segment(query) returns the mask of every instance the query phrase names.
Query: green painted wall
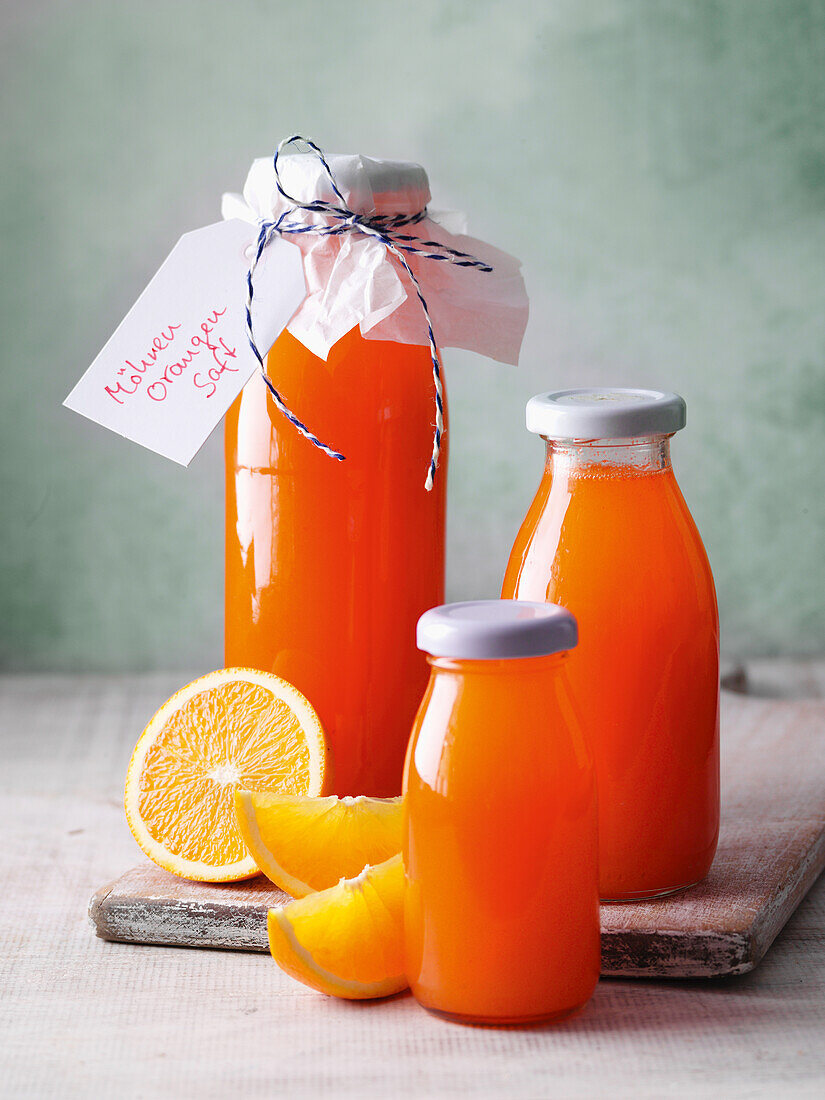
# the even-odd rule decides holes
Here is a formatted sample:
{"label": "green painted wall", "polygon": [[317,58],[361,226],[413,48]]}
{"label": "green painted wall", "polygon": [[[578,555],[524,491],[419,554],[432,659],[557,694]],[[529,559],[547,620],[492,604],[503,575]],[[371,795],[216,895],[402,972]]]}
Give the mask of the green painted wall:
{"label": "green painted wall", "polygon": [[113,669],[220,664],[222,497],[220,440],[216,437],[187,472],[88,424],[59,404],[181,232],[216,219],[221,190],[239,189],[252,156],[269,154],[280,137],[298,128],[329,148],[420,160],[429,168],[437,204],[466,208],[474,232],[523,257],[534,307],[520,368],[504,368],[459,352],[447,356],[453,418],[449,592],[454,598],[496,593],[510,543],[540,473],[541,445],[523,430],[523,403],[533,391],[578,383],[644,384],[678,389],[689,401],[689,426],[674,446],[678,473],[707,543],[719,586],[726,649],[740,654],[825,650],[825,500],[821,474],[825,461],[825,5],[817,0],[535,0],[419,0],[417,4],[190,0],[112,3],[31,0],[0,7],[2,289],[0,429],[2,440],[0,661],[9,668]]}

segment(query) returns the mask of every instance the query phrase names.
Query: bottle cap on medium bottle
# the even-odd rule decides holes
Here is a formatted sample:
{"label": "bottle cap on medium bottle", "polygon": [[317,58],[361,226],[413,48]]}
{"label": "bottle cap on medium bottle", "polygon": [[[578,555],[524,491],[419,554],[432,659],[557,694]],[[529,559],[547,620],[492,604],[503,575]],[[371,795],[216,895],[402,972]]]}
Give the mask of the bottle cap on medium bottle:
{"label": "bottle cap on medium bottle", "polygon": [[629,439],[653,435],[669,435],[683,428],[686,422],[686,405],[684,399],[675,393],[646,389],[618,388],[583,388],[554,391],[536,395],[529,400],[526,407],[526,426],[529,431],[553,439]]}

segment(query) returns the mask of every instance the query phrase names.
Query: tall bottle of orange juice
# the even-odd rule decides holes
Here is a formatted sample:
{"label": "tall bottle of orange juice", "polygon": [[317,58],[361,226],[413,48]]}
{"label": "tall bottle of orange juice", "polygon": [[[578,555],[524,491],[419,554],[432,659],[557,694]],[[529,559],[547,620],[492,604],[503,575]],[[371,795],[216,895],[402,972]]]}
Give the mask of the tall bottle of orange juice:
{"label": "tall bottle of orange juice", "polygon": [[226,419],[226,577],[225,664],[246,665],[275,672],[301,690],[317,709],[332,744],[337,792],[386,796],[399,793],[408,728],[427,680],[426,664],[414,647],[415,623],[425,609],[444,600],[446,446],[431,493],[423,488],[422,460],[431,444],[432,392],[427,349],[389,342],[367,341],[355,329],[335,344],[326,365],[286,331],[271,350],[266,368],[288,398],[308,411],[314,431],[336,441],[347,461],[334,462],[295,431],[267,398],[265,383],[257,376],[247,385]]}
{"label": "tall bottle of orange juice", "polygon": [[452,234],[428,216],[429,187],[424,169],[413,163],[378,161],[364,156],[284,155],[275,174],[269,161],[255,161],[242,199],[235,197],[224,214],[277,221],[286,239],[302,250],[308,298],[269,352],[265,365],[268,381],[308,431],[300,432],[275,404],[264,376],[254,376],[230,411],[226,425],[225,661],[275,672],[302,690],[319,713],[333,750],[336,793],[388,796],[400,793],[408,730],[427,680],[427,663],[415,647],[415,623],[424,610],[443,601],[447,467],[447,408],[436,345],[463,346],[514,362],[526,318],[526,301],[516,261],[478,242]]}
{"label": "tall bottle of orange juice", "polygon": [[535,397],[527,405],[527,427],[546,440],[546,463],[540,485],[513,547],[501,592],[507,597],[555,602],[571,610],[579,624],[579,646],[569,657],[569,678],[595,758],[599,808],[600,893],[604,901],[653,898],[692,885],[706,876],[715,852],[719,823],[719,750],[718,617],[714,585],[706,552],[671,468],[670,437],[686,423],[685,403],[678,395],[646,390],[564,390]]}

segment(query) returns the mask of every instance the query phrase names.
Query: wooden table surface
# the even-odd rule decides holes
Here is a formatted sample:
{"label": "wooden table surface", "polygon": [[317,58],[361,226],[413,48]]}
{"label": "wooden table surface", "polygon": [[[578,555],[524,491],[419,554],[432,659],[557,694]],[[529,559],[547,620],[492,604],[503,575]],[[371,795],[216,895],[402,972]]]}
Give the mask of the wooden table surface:
{"label": "wooden table surface", "polygon": [[[756,971],[739,977],[688,982],[603,979],[584,1014],[554,1029],[516,1031],[467,1029],[431,1018],[406,995],[372,1006],[329,1000],[289,980],[266,956],[106,943],[96,938],[85,914],[89,897],[102,882],[114,878],[139,855],[122,816],[122,780],[134,740],[155,708],[186,679],[178,674],[126,677],[7,677],[0,679],[0,885],[0,1096],[82,1098],[103,1090],[115,1097],[360,1097],[653,1098],[818,1097],[825,1095],[825,876],[816,884]],[[825,683],[825,664],[758,663],[753,680],[767,691],[783,690],[789,670],[810,688]]]}

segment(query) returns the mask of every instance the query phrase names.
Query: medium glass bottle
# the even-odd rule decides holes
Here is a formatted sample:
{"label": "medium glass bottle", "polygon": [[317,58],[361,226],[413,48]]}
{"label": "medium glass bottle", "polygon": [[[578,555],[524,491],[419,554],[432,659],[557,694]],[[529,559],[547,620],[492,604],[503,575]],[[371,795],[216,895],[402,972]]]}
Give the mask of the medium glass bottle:
{"label": "medium glass bottle", "polygon": [[503,597],[550,601],[571,609],[579,624],[581,642],[569,662],[570,681],[594,755],[599,799],[600,892],[604,901],[652,898],[692,885],[706,876],[716,850],[719,822],[719,749],[718,614],[712,575],[702,541],[674,477],[670,457],[670,436],[685,425],[685,404],[678,395],[645,390],[590,390],[563,391],[535,396],[527,406],[527,427],[546,440],[546,463],[541,483],[513,546],[502,589]]}
{"label": "medium glass bottle", "polygon": [[516,601],[484,601],[433,608],[418,624],[418,645],[429,653],[430,680],[414,724],[405,770],[406,814],[403,854],[407,878],[405,913],[406,970],[414,996],[429,1011],[462,1022],[493,1025],[536,1023],[569,1015],[588,1000],[597,982],[600,964],[596,799],[592,764],[568,688],[565,651],[576,645],[576,620],[560,607]]}

